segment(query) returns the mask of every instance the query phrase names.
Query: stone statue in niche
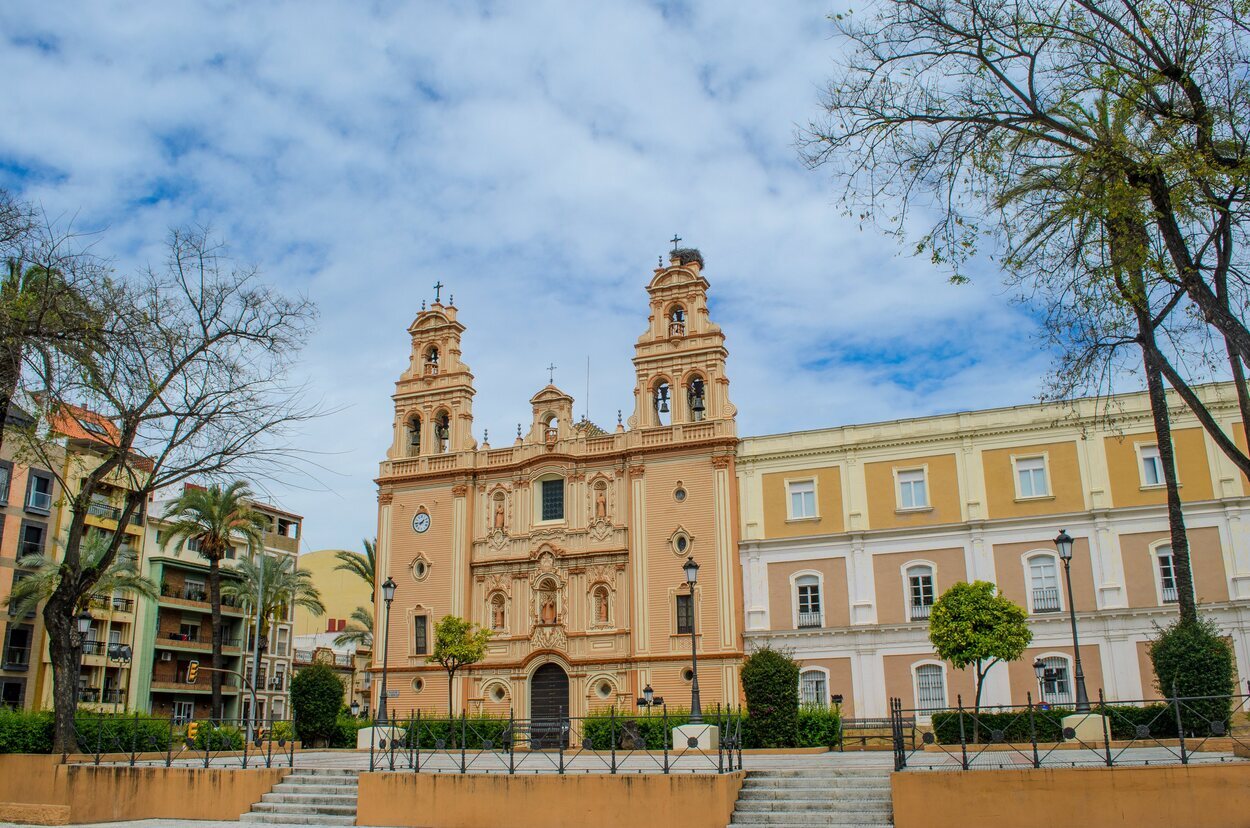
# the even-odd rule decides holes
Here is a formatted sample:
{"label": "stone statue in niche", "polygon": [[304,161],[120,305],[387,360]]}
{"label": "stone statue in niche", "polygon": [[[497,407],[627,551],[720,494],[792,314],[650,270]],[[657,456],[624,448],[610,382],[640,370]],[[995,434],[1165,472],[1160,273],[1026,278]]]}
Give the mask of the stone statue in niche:
{"label": "stone statue in niche", "polygon": [[595,501],[595,518],[598,520],[605,520],[607,516],[606,488],[601,486],[596,488]]}
{"label": "stone statue in niche", "polygon": [[608,602],[607,591],[604,589],[599,589],[594,592],[595,613],[596,623],[605,624],[608,622]]}
{"label": "stone statue in niche", "polygon": [[556,621],[556,611],[554,595],[544,591],[541,601],[541,607],[540,616],[542,624],[554,624]]}
{"label": "stone statue in niche", "polygon": [[493,519],[493,528],[496,530],[503,530],[505,523],[505,513],[503,499],[498,497],[495,501],[495,505]]}
{"label": "stone statue in niche", "polygon": [[504,602],[501,596],[496,596],[492,602],[492,625],[493,629],[498,630],[504,629],[505,623],[505,615]]}

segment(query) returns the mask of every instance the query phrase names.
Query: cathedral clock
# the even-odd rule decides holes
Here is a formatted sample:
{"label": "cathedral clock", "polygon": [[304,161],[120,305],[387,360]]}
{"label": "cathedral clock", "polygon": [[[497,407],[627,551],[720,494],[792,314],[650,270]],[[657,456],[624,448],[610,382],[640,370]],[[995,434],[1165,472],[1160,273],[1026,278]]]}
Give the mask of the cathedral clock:
{"label": "cathedral clock", "polygon": [[418,533],[424,533],[430,528],[431,522],[429,514],[425,512],[419,512],[414,517],[412,523],[413,529]]}

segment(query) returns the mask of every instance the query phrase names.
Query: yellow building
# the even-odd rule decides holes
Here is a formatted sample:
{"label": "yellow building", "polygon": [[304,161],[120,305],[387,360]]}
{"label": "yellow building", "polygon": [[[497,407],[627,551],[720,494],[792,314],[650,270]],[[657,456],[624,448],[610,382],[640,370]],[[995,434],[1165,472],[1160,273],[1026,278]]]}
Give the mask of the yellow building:
{"label": "yellow building", "polygon": [[[447,711],[447,673],[426,663],[435,622],[452,613],[494,630],[486,661],[457,675],[452,708],[543,719],[614,706],[629,709],[648,683],[672,705],[690,705],[690,628],[697,634],[703,706],[737,700],[742,646],[735,487],[735,409],[729,399],[724,335],[709,317],[702,257],[694,250],[679,250],[650,279],[647,329],[635,344],[635,411],[611,433],[574,416],[573,399],[551,383],[531,398],[530,426],[500,448],[477,443],[472,428],[473,377],[463,359],[457,308],[437,301],[411,324],[411,361],[396,385],[394,437],[379,472],[378,579],[394,578],[398,585],[390,620],[389,686],[391,710]],[[681,568],[689,555],[701,566],[693,597],[685,587]],[[385,617],[378,614],[374,669],[380,667]]]}
{"label": "yellow building", "polygon": [[336,556],[340,550],[327,549],[303,554],[296,560],[299,568],[308,571],[325,607],[325,614],[316,617],[303,607],[296,607],[295,614],[294,632],[297,637],[328,632],[339,632],[350,620],[352,611],[359,607],[371,608],[373,604],[370,587],[356,575],[336,568],[340,562]]}
{"label": "yellow building", "polygon": [[[827,704],[831,694],[843,695],[851,716],[884,716],[888,697],[900,697],[905,708],[933,709],[973,698],[973,677],[936,659],[926,635],[929,607],[956,581],[987,580],[1028,611],[1035,639],[1021,660],[991,668],[983,704],[1024,704],[1027,692],[1059,704],[1072,699],[1072,650],[1062,566],[1052,539],[1064,528],[1076,541],[1071,568],[1087,691],[1125,700],[1158,698],[1146,647],[1156,625],[1175,617],[1176,590],[1161,469],[1147,396],[1138,392],[1107,401],[1082,400],[1069,407],[1031,405],[748,438],[739,447],[738,480],[742,511],[741,561],[747,638],[792,649],[804,665],[801,684],[805,701]],[[1177,399],[1171,411],[1197,601],[1233,641],[1242,687],[1250,676],[1250,504],[1247,482]],[[1225,431],[1243,440],[1234,387],[1224,383],[1199,389]],[[1038,657],[1059,673],[1056,680],[1039,689],[1032,664]],[[1109,409],[1117,413],[1112,426],[1101,415]]]}

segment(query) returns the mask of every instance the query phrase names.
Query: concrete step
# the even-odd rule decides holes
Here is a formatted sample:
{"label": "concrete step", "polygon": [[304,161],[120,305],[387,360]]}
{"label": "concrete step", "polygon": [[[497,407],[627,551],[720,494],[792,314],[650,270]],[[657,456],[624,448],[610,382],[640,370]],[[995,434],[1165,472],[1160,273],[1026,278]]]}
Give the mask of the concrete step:
{"label": "concrete step", "polygon": [[319,814],[339,816],[353,816],[357,813],[355,804],[348,805],[332,804],[302,804],[262,802],[253,805],[252,813],[271,813],[286,814],[294,816],[302,816],[310,814]]}
{"label": "concrete step", "polygon": [[735,812],[746,813],[770,813],[814,811],[854,812],[858,814],[882,812],[888,815],[892,809],[892,803],[888,800],[840,802],[832,802],[828,800],[792,800],[778,801],[756,800],[744,801],[740,800],[736,803]]}
{"label": "concrete step", "polygon": [[890,790],[890,784],[889,780],[865,780],[853,782],[842,782],[831,780],[817,780],[797,778],[771,779],[754,779],[749,777],[743,781],[743,789],[752,790],[793,790],[797,789],[824,790]]}
{"label": "concrete step", "polygon": [[817,791],[802,791],[796,796],[774,791],[740,791],[738,802],[781,803],[794,800],[807,801],[820,801],[837,804],[830,807],[850,806],[859,803],[870,804],[880,802],[890,803],[893,799],[888,791],[874,792],[832,792],[815,790]]}
{"label": "concrete step", "polygon": [[780,813],[734,813],[731,818],[732,825],[805,826],[863,826],[867,824],[879,823],[889,825],[890,821],[888,817],[876,814],[864,817],[852,812],[828,811],[826,812]]}
{"label": "concrete step", "polygon": [[349,768],[315,768],[301,767],[293,770],[289,776],[345,776],[355,778],[359,775],[360,771]]}
{"label": "concrete step", "polygon": [[[816,824],[846,828],[853,826],[860,828],[894,828],[891,820],[879,820],[871,819],[867,820],[857,819],[850,822],[821,822]],[[778,822],[770,824],[770,828],[808,828],[815,823],[805,822]],[[731,822],[727,828],[747,828],[756,824],[754,823]]]}
{"label": "concrete step", "polygon": [[875,768],[831,767],[827,768],[780,769],[761,769],[748,771],[748,776],[752,778],[772,778],[805,777],[823,778],[834,777],[881,777],[888,778],[891,772],[888,768]]}
{"label": "concrete step", "polygon": [[242,814],[238,820],[242,823],[252,823],[290,825],[321,825],[332,826],[336,825],[351,826],[356,824],[355,816],[340,816],[309,814],[303,815],[297,815],[262,813],[252,813]]}
{"label": "concrete step", "polygon": [[318,804],[356,805],[357,801],[357,794],[297,793],[276,789],[274,791],[263,795],[261,801],[269,803]]}

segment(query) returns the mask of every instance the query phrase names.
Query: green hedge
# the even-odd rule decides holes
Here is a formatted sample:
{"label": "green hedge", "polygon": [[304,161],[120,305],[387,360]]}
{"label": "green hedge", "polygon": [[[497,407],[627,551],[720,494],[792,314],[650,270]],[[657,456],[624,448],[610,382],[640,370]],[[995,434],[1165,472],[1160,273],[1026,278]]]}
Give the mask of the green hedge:
{"label": "green hedge", "polygon": [[229,725],[216,725],[210,722],[201,722],[194,744],[194,750],[211,752],[226,751],[242,751],[245,735],[241,728]]}
{"label": "green hedge", "polygon": [[84,714],[76,716],[76,731],[80,751],[87,753],[99,752],[104,753],[138,751],[165,751],[170,745],[173,734],[169,720],[146,717],[115,717]]}
{"label": "green hedge", "polygon": [[53,718],[50,712],[29,712],[4,709],[0,711],[0,753],[51,753],[53,739]]}
{"label": "green hedge", "polygon": [[781,748],[792,747],[798,743],[799,680],[801,668],[789,652],[762,646],[750,654],[742,664],[740,676],[747,707],[752,713],[746,721],[745,745],[767,748]]}
{"label": "green hedge", "polygon": [[[504,746],[509,725],[509,718],[482,715],[465,717],[462,724],[460,717],[453,720],[431,718],[396,722],[404,731],[403,744],[418,747],[422,750],[455,749],[482,749],[486,742],[490,742],[492,749],[499,749]],[[440,740],[444,743],[442,749],[436,746]]]}
{"label": "green hedge", "polygon": [[[835,710],[827,708],[803,706],[798,710],[797,723],[797,740],[794,746],[800,748],[823,747],[835,747],[839,744],[841,732],[840,714]],[[754,747],[750,743],[744,747]]]}
{"label": "green hedge", "polygon": [[336,729],[330,738],[329,748],[355,749],[357,741],[357,733],[361,729],[373,726],[372,720],[352,717],[349,712],[340,712],[336,722]]}
{"label": "green hedge", "polygon": [[[1002,741],[1012,743],[1030,743],[1034,730],[1038,743],[1052,743],[1062,741],[1062,719],[1075,713],[1073,708],[1052,707],[1048,710],[1034,708],[1032,726],[1028,710],[1016,710],[1005,712],[982,712],[974,717],[970,710],[963,713],[963,737],[969,742],[992,743],[994,731],[1001,731]],[[1177,738],[1175,713],[1165,702],[1141,707],[1129,705],[1107,705],[1105,709],[1108,719],[1112,739],[1127,740],[1142,738],[1166,739]],[[956,710],[932,714],[932,727],[938,744],[958,744],[960,740],[960,715]],[[1137,729],[1139,725],[1148,727],[1149,736],[1138,736]],[[1092,712],[1097,713],[1103,709],[1095,704]]]}

